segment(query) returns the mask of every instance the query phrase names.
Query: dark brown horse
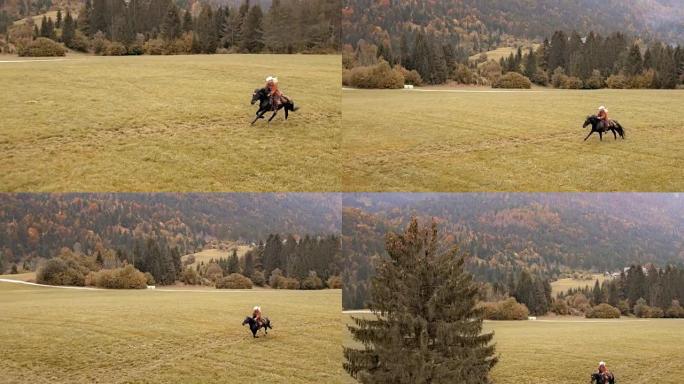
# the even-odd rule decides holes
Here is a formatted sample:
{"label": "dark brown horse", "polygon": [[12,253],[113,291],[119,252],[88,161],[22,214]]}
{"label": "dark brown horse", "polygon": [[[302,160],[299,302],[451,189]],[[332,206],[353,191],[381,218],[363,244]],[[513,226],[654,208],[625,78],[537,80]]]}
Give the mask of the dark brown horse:
{"label": "dark brown horse", "polygon": [[609,127],[605,127],[601,124],[601,120],[597,115],[592,115],[587,117],[583,126],[584,129],[591,124],[592,128],[590,132],[584,140],[585,142],[594,132],[599,133],[600,138],[601,142],[602,140],[603,133],[606,133],[611,130],[616,141],[618,133],[622,139],[625,139],[625,129],[615,120],[612,121],[613,124]]}

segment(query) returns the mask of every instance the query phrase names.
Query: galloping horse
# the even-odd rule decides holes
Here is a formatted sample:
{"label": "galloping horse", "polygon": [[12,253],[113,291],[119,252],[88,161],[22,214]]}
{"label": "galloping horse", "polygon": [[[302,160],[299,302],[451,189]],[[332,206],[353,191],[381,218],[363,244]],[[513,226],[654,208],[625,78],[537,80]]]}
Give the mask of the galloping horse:
{"label": "galloping horse", "polygon": [[267,329],[273,329],[270,320],[266,317],[262,317],[261,324],[257,324],[257,320],[249,316],[245,318],[242,324],[243,326],[248,324],[252,333],[254,338],[258,338],[257,333],[259,329],[263,329],[265,334],[267,335]]}
{"label": "galloping horse", "polygon": [[282,103],[274,110],[269,95],[268,97],[268,92],[267,88],[255,89],[251,101],[252,106],[259,100],[259,109],[257,110],[255,119],[251,122],[252,126],[258,119],[265,117],[263,115],[270,111],[274,111],[272,115],[268,120],[269,124],[280,109],[285,109],[285,119],[288,120],[288,114],[291,110],[293,112],[299,109],[295,106],[292,100]]}
{"label": "galloping horse", "polygon": [[611,127],[606,128],[602,127],[600,119],[596,115],[592,115],[587,117],[583,126],[585,129],[588,125],[592,125],[591,131],[584,140],[585,141],[595,132],[599,133],[600,138],[601,142],[603,134],[611,130],[613,134],[616,141],[617,138],[616,132],[620,135],[622,139],[625,139],[625,130],[616,120],[612,120],[613,124]]}

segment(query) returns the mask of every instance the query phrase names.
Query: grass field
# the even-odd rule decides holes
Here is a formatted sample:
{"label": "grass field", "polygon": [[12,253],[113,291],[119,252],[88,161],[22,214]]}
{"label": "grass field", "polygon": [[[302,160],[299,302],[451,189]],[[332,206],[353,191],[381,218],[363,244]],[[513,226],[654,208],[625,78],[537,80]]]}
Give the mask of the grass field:
{"label": "grass field", "polygon": [[[7,191],[284,191],[339,191],[341,175],[340,153],[341,89],[340,55],[212,55],[116,57],[100,57],[79,55],[52,62],[0,62],[0,117],[0,191]],[[254,126],[249,125],[256,109],[249,104],[253,90],[262,85],[268,74],[278,75],[282,90],[301,107],[286,123],[281,113],[269,126],[262,120]],[[8,57],[6,61],[17,61],[16,57]]]}
{"label": "grass field", "polygon": [[[684,162],[684,115],[681,108],[684,103],[684,91],[619,90],[583,91],[554,90],[498,92],[483,88],[478,91],[452,90],[417,90],[409,91],[347,90],[343,96],[343,186],[345,191],[429,191],[433,192],[508,191],[660,191],[682,191],[684,184],[681,168]],[[612,137],[600,143],[597,135],[583,142],[588,130],[581,127],[587,115],[595,113],[599,105],[607,105],[611,115],[627,129],[627,140],[615,142]]]}
{"label": "grass field", "polygon": [[[232,247],[228,250],[208,249],[192,254],[195,258],[195,262],[189,265],[193,267],[203,262],[206,264],[211,260],[217,260],[221,258],[226,258],[232,255]],[[241,258],[251,249],[251,246],[245,245],[238,245],[234,247],[236,248],[238,257]],[[181,258],[184,260],[191,255],[186,255]]]}
{"label": "grass field", "polygon": [[555,281],[551,282],[552,292],[554,298],[558,293],[566,291],[571,288],[583,288],[588,286],[592,289],[597,279],[600,285],[605,279],[605,275],[601,274],[594,274],[592,280],[584,280],[580,279],[568,278],[559,279]]}
{"label": "grass field", "polygon": [[[672,319],[632,320],[605,320],[591,321],[575,318],[563,318],[556,320],[511,322],[513,321],[485,322],[485,330],[496,332],[494,337],[500,361],[493,370],[492,376],[496,384],[566,384],[589,383],[590,375],[601,360],[606,361],[619,383],[642,384],[679,384],[684,376],[684,367],[681,363],[681,358],[684,354],[684,344],[680,343],[684,335],[684,320]],[[346,343],[353,346],[351,338],[347,336]],[[352,378],[347,378],[347,383],[353,383]]]}
{"label": "grass field", "polygon": [[[343,378],[341,367],[341,344],[343,329],[340,315],[341,295],[339,290],[313,291],[283,291],[257,290],[245,292],[121,291],[86,291],[26,286],[0,282],[0,376],[3,383],[224,383],[232,382],[295,383],[340,383]],[[257,303],[275,324],[268,336],[253,339],[247,328],[239,325]]]}

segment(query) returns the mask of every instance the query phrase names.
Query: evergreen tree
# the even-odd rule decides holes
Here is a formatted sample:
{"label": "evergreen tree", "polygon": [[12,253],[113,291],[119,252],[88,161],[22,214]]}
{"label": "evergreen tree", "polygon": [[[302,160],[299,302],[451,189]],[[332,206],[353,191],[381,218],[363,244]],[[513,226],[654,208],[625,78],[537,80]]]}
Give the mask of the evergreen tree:
{"label": "evergreen tree", "polygon": [[641,52],[639,47],[637,44],[633,44],[629,52],[627,59],[625,70],[628,75],[633,76],[637,75],[642,73],[643,69],[643,64]]}
{"label": "evergreen tree", "polygon": [[213,11],[209,5],[204,5],[198,17],[197,23],[194,30],[193,39],[197,38],[197,49],[196,53],[215,53],[218,46],[218,37],[216,33],[215,20],[213,16]]}
{"label": "evergreen tree", "polygon": [[75,28],[74,21],[69,10],[68,9],[66,15],[64,19],[61,38],[63,43],[68,47],[69,47],[74,37],[75,33]]}
{"label": "evergreen tree", "polygon": [[524,71],[524,75],[531,79],[536,73],[538,68],[537,63],[537,56],[530,47],[528,54],[525,58]]}
{"label": "evergreen tree", "polygon": [[83,34],[87,36],[91,36],[90,28],[91,24],[92,5],[91,0],[86,0],[78,15],[77,20],[77,24],[78,28]]}
{"label": "evergreen tree", "polygon": [[270,52],[283,53],[288,52],[288,48],[291,48],[293,28],[292,29],[293,20],[289,8],[281,4],[280,0],[274,0],[269,10],[264,19],[263,32],[263,40],[266,47]]}
{"label": "evergreen tree", "polygon": [[354,318],[355,326],[348,327],[354,339],[364,345],[363,349],[345,348],[345,370],[362,383],[396,383],[400,384],[447,383],[480,384],[490,382],[489,371],[497,363],[492,342],[493,333],[482,333],[483,310],[477,307],[478,288],[468,273],[464,271],[464,258],[455,249],[450,252],[440,252],[436,224],[422,229],[414,218],[404,234],[391,234],[387,237],[386,246],[388,258],[380,261],[372,284],[369,307],[375,315],[374,319]]}
{"label": "evergreen tree", "polygon": [[169,41],[173,41],[180,37],[182,32],[182,25],[179,10],[175,3],[171,3],[167,11],[165,16],[161,27],[162,35],[165,39]]}
{"label": "evergreen tree", "polygon": [[62,12],[59,8],[56,15],[55,28],[61,28],[62,24]]}
{"label": "evergreen tree", "polygon": [[245,254],[244,259],[244,265],[243,274],[248,277],[250,277],[254,274],[255,270],[255,267],[254,252],[251,250]]}
{"label": "evergreen tree", "polygon": [[263,35],[262,22],[263,14],[260,5],[256,5],[251,7],[244,20],[244,22],[241,28],[241,44],[240,46],[241,50],[252,53],[260,52],[263,47]]}
{"label": "evergreen tree", "polygon": [[233,252],[228,260],[227,273],[228,274],[235,273],[239,273],[239,260],[237,254],[237,252],[234,248]]}
{"label": "evergreen tree", "polygon": [[186,10],[183,15],[183,17],[182,28],[184,32],[188,32],[193,30],[193,23],[192,16],[190,12]]}

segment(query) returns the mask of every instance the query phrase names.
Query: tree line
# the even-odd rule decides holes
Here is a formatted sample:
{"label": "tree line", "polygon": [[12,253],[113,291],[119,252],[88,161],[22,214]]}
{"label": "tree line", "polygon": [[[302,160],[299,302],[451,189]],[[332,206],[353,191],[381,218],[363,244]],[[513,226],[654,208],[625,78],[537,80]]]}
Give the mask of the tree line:
{"label": "tree line", "polygon": [[579,313],[586,313],[592,307],[605,304],[617,309],[623,315],[633,315],[639,317],[684,317],[684,310],[681,305],[684,300],[684,269],[673,266],[667,266],[663,268],[656,268],[652,263],[647,266],[633,265],[621,273],[619,277],[612,279],[604,280],[601,284],[597,279],[593,286],[573,289],[560,293],[554,301],[553,311],[560,314]]}
{"label": "tree line", "polygon": [[[221,6],[215,7],[207,3],[195,2],[191,8],[183,9],[171,0],[86,0],[76,17],[66,10],[63,23],[58,27],[50,17],[44,19],[40,26],[33,24],[31,38],[43,37],[60,42],[71,49],[105,55],[143,54],[212,53],[330,53],[339,51],[340,26],[339,21],[339,10],[333,0],[274,0],[268,10],[263,10],[259,4],[253,5],[247,0],[238,7]],[[27,44],[26,33],[18,27],[14,34],[10,29],[10,38],[16,45]]]}

